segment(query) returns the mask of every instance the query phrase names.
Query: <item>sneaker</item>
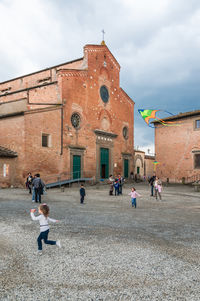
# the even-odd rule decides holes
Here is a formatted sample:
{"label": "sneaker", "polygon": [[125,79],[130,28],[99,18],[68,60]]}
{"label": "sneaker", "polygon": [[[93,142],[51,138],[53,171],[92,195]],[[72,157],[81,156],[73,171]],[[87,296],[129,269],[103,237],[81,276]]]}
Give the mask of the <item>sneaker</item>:
{"label": "sneaker", "polygon": [[42,251],[40,250],[38,250],[38,255],[42,256],[40,255],[42,255]]}
{"label": "sneaker", "polygon": [[32,200],[33,204],[35,201],[36,200]]}
{"label": "sneaker", "polygon": [[61,244],[59,239],[57,242],[56,240],[56,245],[60,248],[61,248]]}

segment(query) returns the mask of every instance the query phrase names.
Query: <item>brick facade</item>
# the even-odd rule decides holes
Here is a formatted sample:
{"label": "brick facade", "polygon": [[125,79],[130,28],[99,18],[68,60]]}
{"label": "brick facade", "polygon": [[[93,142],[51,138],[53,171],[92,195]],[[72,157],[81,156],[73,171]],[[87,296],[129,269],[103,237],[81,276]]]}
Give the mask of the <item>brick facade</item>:
{"label": "brick facade", "polygon": [[[106,45],[85,45],[84,50],[84,57],[79,59],[5,82],[0,84],[0,145],[11,149],[18,153],[16,168],[15,182],[23,184],[28,172],[34,173],[39,172],[46,182],[50,182],[58,175],[62,177],[73,177],[75,157],[80,157],[81,177],[93,177],[97,179],[107,177],[107,173],[115,174],[119,173],[124,174],[124,159],[128,160],[128,171],[133,170],[133,146],[134,103],[120,86],[119,78],[120,72],[120,66]],[[102,100],[100,89],[103,85],[103,95],[108,97],[107,101]],[[104,165],[102,151],[107,151],[107,160]],[[72,120],[80,122],[77,128],[73,126]],[[47,143],[47,147],[41,144],[43,139],[43,144]],[[106,95],[106,88],[109,95]]]}
{"label": "brick facade", "polygon": [[164,120],[172,121],[180,125],[174,126],[161,126],[156,123],[155,134],[155,144],[156,160],[161,163],[157,165],[156,172],[161,179],[166,181],[168,177],[170,182],[193,182],[200,174],[200,111],[189,112],[180,114],[169,118]]}
{"label": "brick facade", "polygon": [[134,173],[134,178],[138,180],[148,180],[153,175],[154,171],[155,171],[153,161],[154,163],[155,157],[153,156],[147,155],[146,156],[144,151],[136,150],[135,149],[134,160],[134,168],[135,166]]}

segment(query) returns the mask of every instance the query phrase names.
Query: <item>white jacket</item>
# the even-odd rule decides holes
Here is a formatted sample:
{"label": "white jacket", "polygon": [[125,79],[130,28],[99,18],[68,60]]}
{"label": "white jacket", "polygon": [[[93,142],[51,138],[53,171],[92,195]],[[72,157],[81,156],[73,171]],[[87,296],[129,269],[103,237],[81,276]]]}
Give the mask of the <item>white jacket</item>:
{"label": "white jacket", "polygon": [[32,220],[36,221],[34,220],[38,220],[40,224],[40,232],[44,232],[48,230],[49,228],[48,222],[54,222],[55,224],[56,220],[49,217],[46,218],[43,214],[40,215],[36,217],[33,212],[30,213]]}

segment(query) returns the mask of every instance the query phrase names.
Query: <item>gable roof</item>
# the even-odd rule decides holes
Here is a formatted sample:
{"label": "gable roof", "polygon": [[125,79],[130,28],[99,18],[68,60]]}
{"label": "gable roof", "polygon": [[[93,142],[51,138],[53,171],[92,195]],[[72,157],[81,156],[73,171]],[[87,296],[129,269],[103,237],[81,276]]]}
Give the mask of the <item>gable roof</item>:
{"label": "gable roof", "polygon": [[[197,110],[188,112],[182,113],[177,114],[179,115],[175,115],[165,118],[161,119],[164,121],[168,121],[175,120],[179,119],[192,117],[195,116],[200,115],[200,110]],[[153,121],[150,123],[159,123],[159,121]]]}
{"label": "gable roof", "polygon": [[15,152],[7,148],[0,146],[0,157],[9,157],[13,158],[18,156],[17,152]]}

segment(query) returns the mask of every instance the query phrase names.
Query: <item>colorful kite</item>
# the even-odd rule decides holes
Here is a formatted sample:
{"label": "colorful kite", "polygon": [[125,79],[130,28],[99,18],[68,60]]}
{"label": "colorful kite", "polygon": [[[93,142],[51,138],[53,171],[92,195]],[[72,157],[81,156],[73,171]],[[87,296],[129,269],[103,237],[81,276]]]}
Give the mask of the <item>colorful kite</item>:
{"label": "colorful kite", "polygon": [[153,161],[154,167],[154,171],[156,171],[156,167],[158,163],[159,164],[161,163],[157,161]]}
{"label": "colorful kite", "polygon": [[171,121],[169,121],[163,120],[157,117],[156,114],[159,111],[166,112],[166,113],[171,115],[174,116],[174,115],[167,111],[161,110],[149,110],[139,109],[138,111],[141,115],[142,117],[149,127],[156,128],[156,126],[152,126],[150,123],[150,119],[152,119],[157,122],[158,122],[164,126],[176,126],[181,125]]}

